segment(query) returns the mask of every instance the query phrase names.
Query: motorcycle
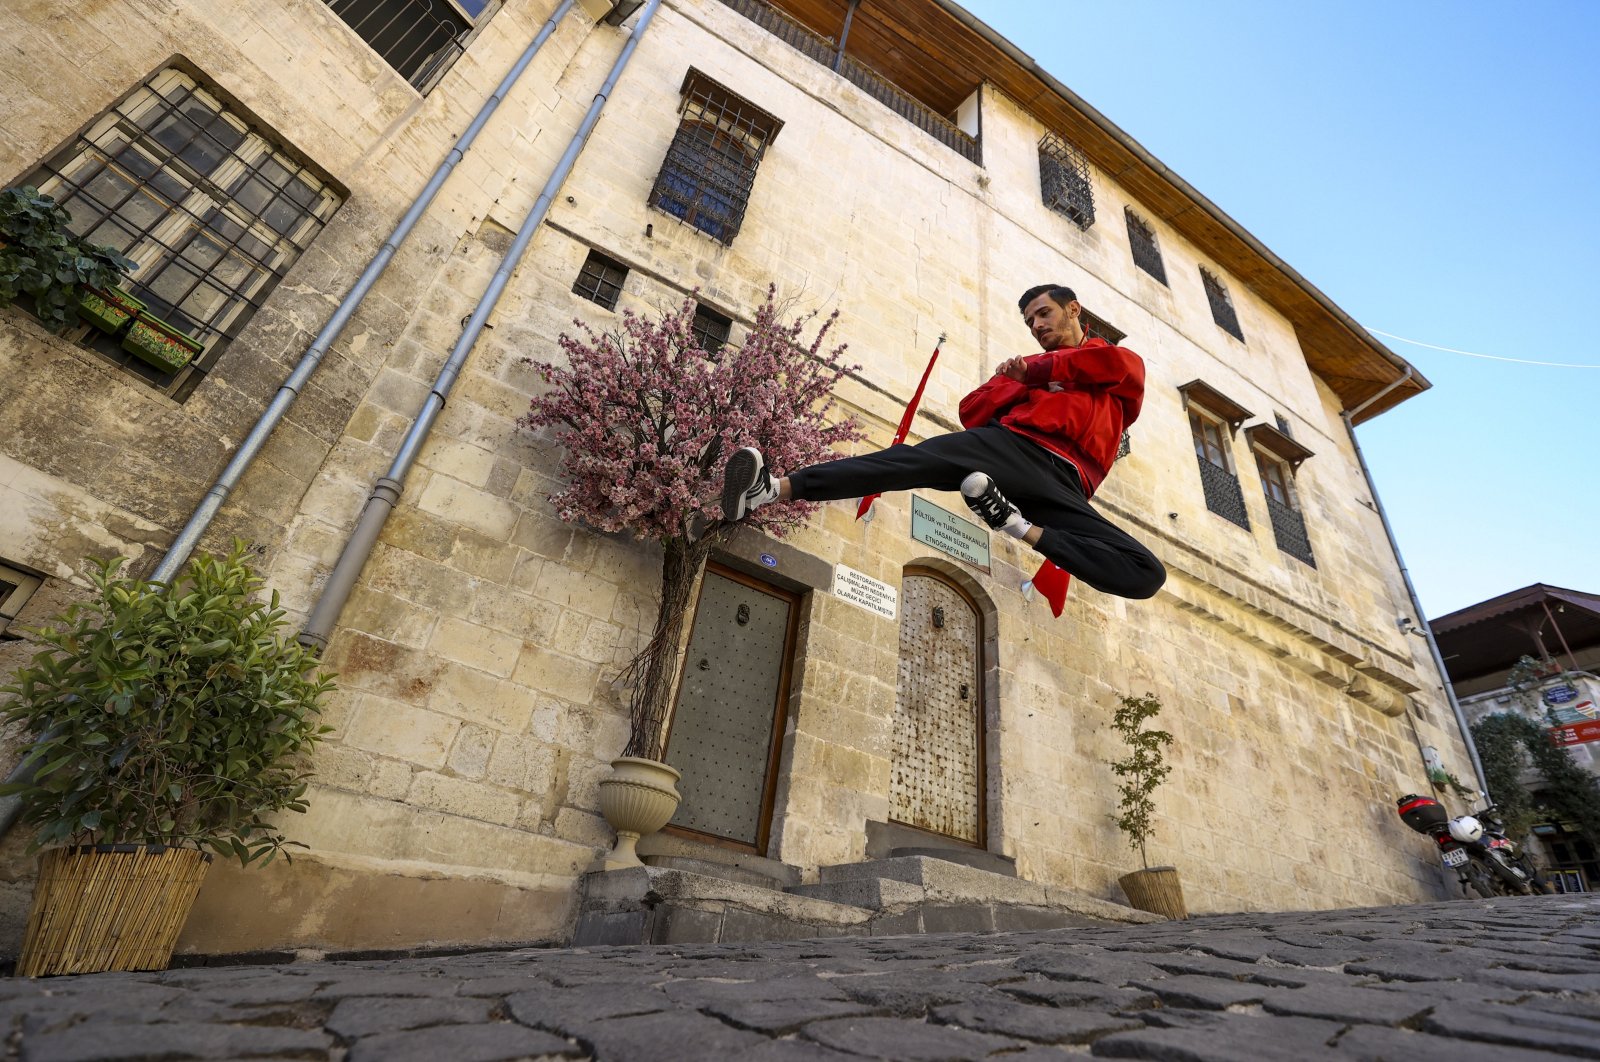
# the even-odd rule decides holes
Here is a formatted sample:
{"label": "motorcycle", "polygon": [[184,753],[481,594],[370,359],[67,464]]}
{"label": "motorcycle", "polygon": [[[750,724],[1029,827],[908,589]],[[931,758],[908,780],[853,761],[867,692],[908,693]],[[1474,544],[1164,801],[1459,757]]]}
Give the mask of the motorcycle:
{"label": "motorcycle", "polygon": [[1498,895],[1528,895],[1544,893],[1548,888],[1533,863],[1504,832],[1504,824],[1495,814],[1492,806],[1452,819],[1438,802],[1429,797],[1409,794],[1397,799],[1398,813],[1407,826],[1435,841],[1443,865],[1456,871],[1465,895],[1469,889],[1485,899]]}

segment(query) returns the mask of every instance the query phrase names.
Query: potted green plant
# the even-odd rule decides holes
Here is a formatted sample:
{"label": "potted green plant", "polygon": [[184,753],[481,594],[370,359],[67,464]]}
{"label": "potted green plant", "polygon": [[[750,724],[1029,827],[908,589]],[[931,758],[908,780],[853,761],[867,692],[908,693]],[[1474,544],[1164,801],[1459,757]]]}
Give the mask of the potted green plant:
{"label": "potted green plant", "polygon": [[1187,918],[1178,871],[1172,866],[1149,867],[1145,844],[1153,833],[1154,792],[1171,770],[1164,762],[1164,750],[1173,741],[1170,733],[1145,727],[1161,710],[1161,701],[1149,692],[1144,697],[1122,696],[1111,725],[1126,745],[1129,755],[1109,764],[1120,780],[1117,825],[1141,856],[1142,869],[1122,876],[1118,881],[1134,907],[1176,919]]}
{"label": "potted green plant", "polygon": [[179,371],[203,351],[204,344],[159,318],[143,310],[139,310],[137,316],[123,337],[121,346],[140,359],[169,373]]}
{"label": "potted green plant", "polygon": [[135,263],[108,247],[82,241],[69,229],[71,214],[31,185],[0,190],[0,309],[24,295],[31,297],[35,313],[47,329],[56,333],[76,322],[80,295],[84,288],[108,290],[135,267]]}
{"label": "potted green plant", "polygon": [[245,563],[245,546],[237,542],[227,557],[197,556],[182,579],[169,584],[124,576],[121,559],[98,563],[91,575],[95,595],[34,633],[44,647],[0,691],[11,695],[0,715],[32,736],[22,780],[0,787],[0,794],[20,797],[22,822],[37,828],[31,851],[44,848],[18,973],[28,975],[164,968],[213,854],[235,857],[245,866],[267,864],[290,843],[269,816],[306,809],[305,755],[328,729],[317,720],[332,679],[315,671],[315,655],[282,632],[286,622],[276,596],[261,600],[262,582]]}

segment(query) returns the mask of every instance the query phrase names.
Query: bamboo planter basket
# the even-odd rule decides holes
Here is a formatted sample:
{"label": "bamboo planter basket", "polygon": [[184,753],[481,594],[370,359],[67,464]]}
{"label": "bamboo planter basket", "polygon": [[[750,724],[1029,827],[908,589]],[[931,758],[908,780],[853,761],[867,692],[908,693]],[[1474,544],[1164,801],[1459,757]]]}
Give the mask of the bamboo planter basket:
{"label": "bamboo planter basket", "polygon": [[1182,920],[1188,917],[1178,872],[1174,866],[1162,866],[1135,871],[1120,878],[1119,882],[1133,907],[1140,910],[1162,915],[1174,920]]}
{"label": "bamboo planter basket", "polygon": [[130,845],[59,847],[43,852],[30,915],[16,973],[28,977],[82,973],[165,969],[209,867],[212,857],[195,849]]}

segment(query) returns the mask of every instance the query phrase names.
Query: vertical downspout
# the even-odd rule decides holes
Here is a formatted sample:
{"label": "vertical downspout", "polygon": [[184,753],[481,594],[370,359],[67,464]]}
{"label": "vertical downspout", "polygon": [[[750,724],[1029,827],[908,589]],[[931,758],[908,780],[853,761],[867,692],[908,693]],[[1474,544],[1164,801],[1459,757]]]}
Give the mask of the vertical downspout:
{"label": "vertical downspout", "polygon": [[165,582],[174,579],[229,496],[271,435],[377,280],[503,99],[573,5],[574,0],[563,0],[473,119],[386,241],[333,313],[284,383],[167,551],[150,578]]}
{"label": "vertical downspout", "polygon": [[841,70],[846,51],[847,42],[854,15],[861,0],[850,0],[846,13],[841,32],[837,51],[832,66],[833,71],[837,73]]}
{"label": "vertical downspout", "polygon": [[[198,542],[316,369],[397,251],[503,99],[576,1],[563,0],[484,104],[388,238],[329,319],[234,454],[149,578],[165,582],[173,581],[194,550]],[[20,797],[0,797],[0,838],[9,832],[21,811]],[[36,765],[17,765],[4,780],[8,783],[32,780]]]}
{"label": "vertical downspout", "polygon": [[1422,631],[1471,761],[1481,797],[1492,803],[1483,766],[1463,711],[1456,696],[1435,637],[1419,599],[1402,554],[1354,430],[1353,417],[1404,383],[1414,375],[1414,369],[1408,364],[1403,375],[1355,408],[1341,413],[1366,483],[1399,568],[1418,627]]}
{"label": "vertical downspout", "polygon": [[385,475],[379,478],[337,563],[329,575],[300,636],[301,642],[323,649],[386,522],[403,489],[405,477],[415,461],[486,322],[591,133],[610,94],[662,1],[650,0],[579,127],[528,214],[445,363]]}

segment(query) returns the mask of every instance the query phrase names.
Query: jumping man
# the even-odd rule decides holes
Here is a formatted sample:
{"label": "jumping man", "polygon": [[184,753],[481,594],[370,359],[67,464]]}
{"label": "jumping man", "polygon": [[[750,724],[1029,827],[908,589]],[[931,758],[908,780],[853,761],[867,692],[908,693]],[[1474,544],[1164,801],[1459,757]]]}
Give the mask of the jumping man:
{"label": "jumping man", "polygon": [[958,412],[965,431],[806,467],[774,479],[756,448],[741,448],[727,462],[722,500],[725,518],[736,521],[760,505],[787,500],[828,501],[917,488],[960,492],[968,507],[993,529],[1022,540],[1072,576],[1102,592],[1139,600],[1153,596],[1165,581],[1165,568],[1147,548],[1096,512],[1087,502],[1114,461],[1123,431],[1139,416],[1144,390],[1144,364],[1136,353],[1084,335],[1080,305],[1071,288],[1042,284],[1025,292],[1019,301],[1023,319],[1044,352],[1005,360],[992,378],[962,399]]}

